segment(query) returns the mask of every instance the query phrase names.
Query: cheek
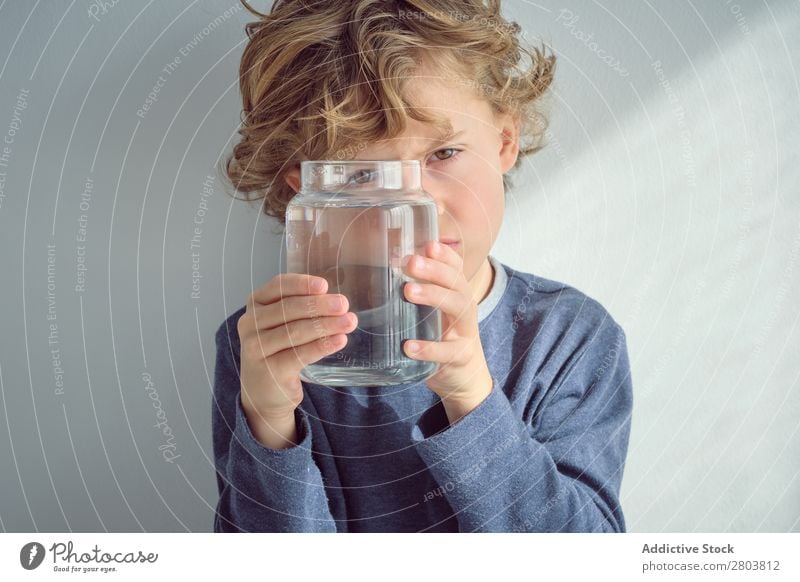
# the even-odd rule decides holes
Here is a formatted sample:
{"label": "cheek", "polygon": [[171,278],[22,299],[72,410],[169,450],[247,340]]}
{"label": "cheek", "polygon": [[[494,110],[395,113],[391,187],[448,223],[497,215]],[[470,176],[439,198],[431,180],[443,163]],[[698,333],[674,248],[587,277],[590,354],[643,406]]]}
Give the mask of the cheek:
{"label": "cheek", "polygon": [[457,160],[425,175],[423,186],[444,207],[444,215],[439,217],[441,230],[456,235],[465,243],[462,252],[471,255],[477,255],[488,251],[492,244],[502,223],[504,211],[504,196],[502,174],[497,163],[497,157],[491,158],[488,151],[462,151]]}
{"label": "cheek", "polygon": [[502,225],[505,205],[502,175],[495,170],[487,168],[487,164],[476,161],[468,164],[458,177],[454,176],[447,188],[446,211],[449,216],[441,217],[444,223],[454,227],[462,241],[461,253],[465,261],[465,270],[475,267],[466,263],[474,263],[479,266],[494,243]]}
{"label": "cheek", "polygon": [[466,227],[479,229],[483,235],[488,229],[494,234],[502,222],[505,202],[502,175],[498,169],[489,166],[485,161],[471,160],[465,166],[459,179],[458,190],[458,199],[460,203],[451,205],[452,212],[464,222]]}

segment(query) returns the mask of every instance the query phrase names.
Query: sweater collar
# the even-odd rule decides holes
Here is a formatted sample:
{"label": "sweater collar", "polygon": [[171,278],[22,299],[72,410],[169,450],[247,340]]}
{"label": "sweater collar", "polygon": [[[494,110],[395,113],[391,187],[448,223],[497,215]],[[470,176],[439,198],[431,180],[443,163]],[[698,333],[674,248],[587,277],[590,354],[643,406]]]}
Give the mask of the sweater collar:
{"label": "sweater collar", "polygon": [[489,315],[499,303],[503,295],[507,285],[508,278],[504,266],[494,257],[488,254],[488,259],[494,272],[492,287],[489,293],[478,305],[478,321],[479,323]]}

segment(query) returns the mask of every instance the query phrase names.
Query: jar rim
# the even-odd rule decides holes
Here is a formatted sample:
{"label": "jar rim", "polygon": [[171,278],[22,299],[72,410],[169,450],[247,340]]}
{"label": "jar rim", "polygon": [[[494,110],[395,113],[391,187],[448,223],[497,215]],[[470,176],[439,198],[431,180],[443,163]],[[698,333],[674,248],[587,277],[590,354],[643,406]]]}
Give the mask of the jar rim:
{"label": "jar rim", "polygon": [[353,165],[372,163],[389,163],[407,165],[420,165],[420,160],[404,159],[381,159],[379,160],[304,160],[300,162],[301,166],[315,164],[330,164]]}

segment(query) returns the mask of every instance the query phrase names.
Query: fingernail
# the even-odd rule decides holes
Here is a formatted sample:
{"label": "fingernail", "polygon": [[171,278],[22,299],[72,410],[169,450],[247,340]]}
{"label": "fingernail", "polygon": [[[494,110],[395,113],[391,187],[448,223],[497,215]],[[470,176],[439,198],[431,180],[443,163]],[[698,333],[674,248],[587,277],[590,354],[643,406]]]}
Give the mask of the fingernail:
{"label": "fingernail", "polygon": [[438,255],[441,250],[441,247],[439,243],[437,242],[433,242],[432,247],[432,249],[433,253]]}
{"label": "fingernail", "polygon": [[416,259],[416,268],[420,270],[424,270],[426,265],[426,262],[424,258],[420,256],[419,255]]}
{"label": "fingernail", "polygon": [[339,310],[342,306],[342,299],[339,297],[333,297],[329,299],[329,304],[331,308],[331,309]]}
{"label": "fingernail", "polygon": [[415,353],[419,351],[419,344],[415,342],[408,342],[407,344],[407,348],[410,353]]}
{"label": "fingernail", "polygon": [[412,295],[419,295],[421,291],[421,289],[420,285],[413,283],[408,284],[409,289],[409,293]]}
{"label": "fingernail", "polygon": [[311,287],[313,291],[321,291],[323,290],[325,285],[325,281],[321,279],[316,278],[312,280]]}

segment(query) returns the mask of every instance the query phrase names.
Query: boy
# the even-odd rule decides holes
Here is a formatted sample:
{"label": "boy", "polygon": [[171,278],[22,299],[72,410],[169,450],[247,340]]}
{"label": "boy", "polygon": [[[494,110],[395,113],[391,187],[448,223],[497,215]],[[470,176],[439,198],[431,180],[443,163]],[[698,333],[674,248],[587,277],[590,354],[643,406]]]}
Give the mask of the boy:
{"label": "boy", "polygon": [[[522,144],[538,129],[533,107],[552,82],[555,59],[519,46],[517,26],[501,19],[498,2],[471,0],[348,0],[340,2],[277,1],[268,15],[251,24],[239,74],[246,118],[226,171],[239,191],[264,193],[264,212],[283,221],[286,204],[299,187],[298,166],[301,159],[420,159],[423,167],[423,187],[438,203],[440,237],[404,267],[420,284],[418,295],[406,284],[405,299],[441,309],[443,330],[441,342],[404,343],[408,357],[440,362],[440,369],[422,383],[387,387],[335,388],[302,382],[297,375],[302,367],[342,348],[358,322],[345,297],[328,294],[325,279],[297,274],[278,275],[258,290],[219,327],[212,416],[219,496],[214,531],[503,531],[552,532],[626,531],[618,496],[629,439],[632,390],[625,333],[600,304],[570,286],[511,269],[489,254],[503,220],[506,174],[538,146]],[[531,66],[520,69],[521,54],[531,56]]]}

